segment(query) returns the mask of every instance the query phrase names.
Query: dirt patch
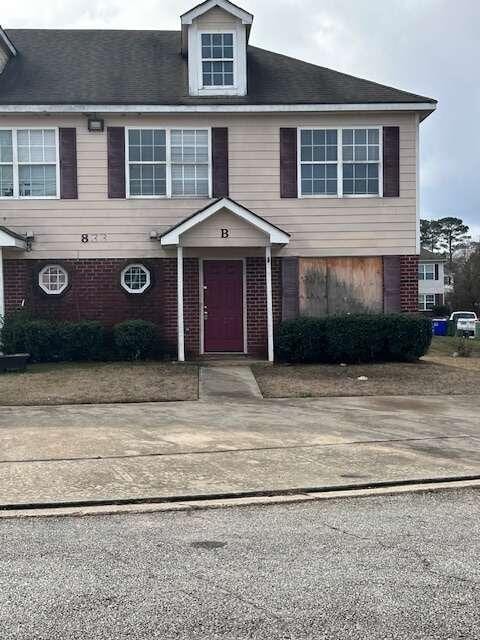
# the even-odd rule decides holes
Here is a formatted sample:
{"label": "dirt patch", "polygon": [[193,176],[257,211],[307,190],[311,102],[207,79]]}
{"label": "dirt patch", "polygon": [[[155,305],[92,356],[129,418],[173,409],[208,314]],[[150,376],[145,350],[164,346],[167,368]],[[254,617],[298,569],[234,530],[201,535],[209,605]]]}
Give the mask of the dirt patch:
{"label": "dirt patch", "polygon": [[[283,365],[267,366],[257,365],[252,368],[263,395],[268,398],[287,397],[358,396],[478,394],[480,382],[480,360],[465,359],[472,363],[476,362],[476,367],[466,368],[456,365],[459,359],[445,358],[440,362],[422,361],[415,363],[395,363],[341,366],[337,365],[303,365],[287,366]],[[364,375],[368,380],[357,380]]]}
{"label": "dirt patch", "polygon": [[46,405],[131,402],[147,402],[181,400],[196,400],[198,396],[198,370],[196,366],[171,363],[145,362],[139,363],[122,362],[118,363],[74,363],[30,365],[25,373],[0,374],[0,405]]}

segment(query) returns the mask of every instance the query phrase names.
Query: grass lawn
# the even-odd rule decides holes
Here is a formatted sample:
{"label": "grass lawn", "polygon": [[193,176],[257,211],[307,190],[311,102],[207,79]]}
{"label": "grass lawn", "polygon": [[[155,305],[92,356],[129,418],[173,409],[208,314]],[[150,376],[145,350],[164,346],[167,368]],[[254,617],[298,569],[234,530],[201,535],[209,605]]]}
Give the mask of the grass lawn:
{"label": "grass lawn", "polygon": [[[340,366],[336,365],[282,365],[268,366],[258,365],[253,368],[256,379],[264,396],[269,398],[284,397],[361,396],[366,395],[415,395],[478,394],[480,386],[480,340],[472,340],[472,358],[454,358],[450,356],[456,349],[459,339],[434,337],[429,355],[417,363],[394,363]],[[368,381],[358,381],[359,376],[368,376]]]}
{"label": "grass lawn", "polygon": [[196,366],[171,363],[149,362],[117,362],[113,363],[70,363],[29,365],[27,372],[0,374],[0,405],[44,405],[131,402],[147,402],[181,400],[196,400],[198,396],[198,370]]}

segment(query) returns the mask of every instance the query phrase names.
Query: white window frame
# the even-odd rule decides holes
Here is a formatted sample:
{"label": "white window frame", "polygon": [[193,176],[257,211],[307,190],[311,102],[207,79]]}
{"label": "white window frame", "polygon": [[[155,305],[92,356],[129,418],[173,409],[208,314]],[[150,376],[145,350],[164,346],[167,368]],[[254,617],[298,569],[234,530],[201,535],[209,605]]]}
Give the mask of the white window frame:
{"label": "white window frame", "polygon": [[[126,127],[125,134],[125,165],[126,187],[126,199],[211,199],[213,190],[212,181],[212,156],[211,127],[200,126],[196,127],[191,127],[173,126],[169,127],[159,126],[132,126]],[[129,148],[129,130],[160,130],[165,131],[166,139],[166,158],[165,162],[166,168],[166,195],[130,195],[130,171]],[[199,130],[206,130],[208,134],[208,195],[172,195],[172,188],[171,134],[172,130],[192,131]],[[132,164],[137,163],[132,160]],[[153,160],[151,164],[156,164]]]}
{"label": "white window frame", "polygon": [[[418,269],[419,271],[418,277],[419,281],[429,281],[427,282],[435,281],[435,264],[433,263],[419,263]],[[427,266],[430,270],[431,267],[432,278],[428,278],[426,277],[427,273]],[[423,277],[419,276],[423,275]]]}
{"label": "white window frame", "polygon": [[[69,284],[69,276],[68,272],[62,265],[54,263],[44,265],[38,273],[38,285],[42,290],[42,291],[48,295],[61,295],[67,288]],[[60,289],[55,291],[49,290],[42,282],[42,276],[46,270],[52,268],[56,268],[60,270],[64,273],[65,277],[65,282],[64,286]]]}
{"label": "white window frame", "polygon": [[[210,92],[214,93],[220,91],[236,89],[237,85],[237,62],[238,52],[236,32],[228,29],[223,30],[219,29],[211,29],[199,31],[199,69],[198,71],[200,80],[199,85],[201,92]],[[202,55],[202,35],[217,35],[219,34],[233,35],[232,36],[233,58],[231,59],[233,71],[233,85],[203,85],[203,62],[206,61],[210,62],[214,61],[219,62],[231,61],[225,58],[213,59],[208,58],[204,59]]]}
{"label": "white window frame", "polygon": [[[12,163],[2,163],[3,166],[13,166],[13,196],[0,196],[0,200],[12,201],[13,200],[47,200],[60,199],[60,169],[59,146],[59,128],[54,126],[27,126],[5,127],[0,127],[0,131],[12,131]],[[55,133],[56,159],[55,165],[56,169],[56,195],[48,196],[21,196],[19,193],[19,167],[25,165],[35,166],[54,165],[54,163],[42,162],[38,162],[18,163],[18,154],[17,135],[19,130],[53,130]]]}
{"label": "white window frame", "polygon": [[[143,293],[150,287],[151,283],[151,276],[150,269],[143,264],[139,263],[131,263],[124,267],[121,272],[121,284],[122,288],[130,294],[139,294]],[[125,277],[127,271],[133,267],[140,268],[147,275],[146,284],[139,289],[133,289],[126,284]]]}
{"label": "white window frame", "polygon": [[[320,124],[316,126],[300,126],[297,130],[297,191],[299,199],[305,199],[328,198],[332,199],[347,198],[383,198],[383,125],[377,125],[355,124],[339,127],[324,126]],[[343,194],[343,131],[350,129],[377,129],[379,133],[379,149],[378,172],[379,190],[378,194]],[[302,131],[314,131],[317,130],[337,130],[337,194],[302,194],[301,175],[301,168],[302,164],[301,157],[301,135]],[[335,164],[331,161],[330,164]]]}
{"label": "white window frame", "polygon": [[[189,94],[195,96],[243,96],[247,94],[247,37],[245,24],[240,23],[223,28],[200,28],[194,20],[188,27],[188,60]],[[203,86],[201,39],[202,34],[214,34],[217,33],[233,34],[234,62],[233,66],[234,74],[234,85],[225,87],[217,86],[207,87]]]}
{"label": "white window frame", "polygon": [[[418,297],[419,297],[419,310],[422,311],[431,311],[432,309],[435,305],[435,294],[433,293],[420,293]],[[428,304],[432,303],[432,308],[428,308],[427,305],[427,299],[428,297],[433,298],[433,301],[429,302],[428,303]]]}

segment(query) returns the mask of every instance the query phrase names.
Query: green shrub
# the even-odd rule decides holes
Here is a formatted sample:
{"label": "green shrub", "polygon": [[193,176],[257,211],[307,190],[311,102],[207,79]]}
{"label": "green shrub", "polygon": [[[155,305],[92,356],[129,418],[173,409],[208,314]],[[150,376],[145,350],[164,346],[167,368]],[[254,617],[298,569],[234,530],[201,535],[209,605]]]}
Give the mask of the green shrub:
{"label": "green shrub", "polygon": [[81,321],[76,323],[66,323],[59,326],[60,340],[62,347],[61,359],[71,361],[95,361],[103,358],[105,354],[105,330],[101,323],[94,321]]}
{"label": "green shrub", "polygon": [[105,356],[105,331],[100,323],[91,321],[84,321],[76,323],[61,323],[53,321],[33,318],[27,312],[18,312],[6,317],[1,333],[2,348],[6,354],[25,352],[30,354],[32,362],[77,361],[97,360]]}
{"label": "green shrub", "polygon": [[160,349],[158,327],[153,323],[142,320],[128,320],[114,326],[113,331],[113,338],[118,357],[128,360],[138,360],[156,357],[159,353]]}
{"label": "green shrub", "polygon": [[276,333],[276,355],[281,361],[303,363],[356,363],[390,361],[409,361],[417,359],[427,352],[432,338],[431,321],[426,317],[397,314],[386,315],[380,314],[353,314],[314,318],[300,318],[282,323]]}

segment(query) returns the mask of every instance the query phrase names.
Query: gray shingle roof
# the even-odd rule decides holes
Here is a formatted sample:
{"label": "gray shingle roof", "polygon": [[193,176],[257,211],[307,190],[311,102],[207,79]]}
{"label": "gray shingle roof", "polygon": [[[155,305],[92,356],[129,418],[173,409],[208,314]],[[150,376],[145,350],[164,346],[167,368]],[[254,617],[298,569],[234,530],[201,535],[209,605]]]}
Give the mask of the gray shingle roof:
{"label": "gray shingle roof", "polygon": [[80,104],[143,105],[243,104],[260,105],[265,104],[410,103],[429,102],[435,104],[435,100],[385,86],[254,47],[248,47],[248,95],[244,97],[188,97],[187,63],[180,53],[181,31],[70,30],[11,29],[7,32],[17,49],[19,54],[10,60],[0,78],[0,104]]}
{"label": "gray shingle roof", "polygon": [[421,248],[420,257],[420,261],[425,262],[442,262],[447,260],[446,255],[434,253],[424,248]]}

